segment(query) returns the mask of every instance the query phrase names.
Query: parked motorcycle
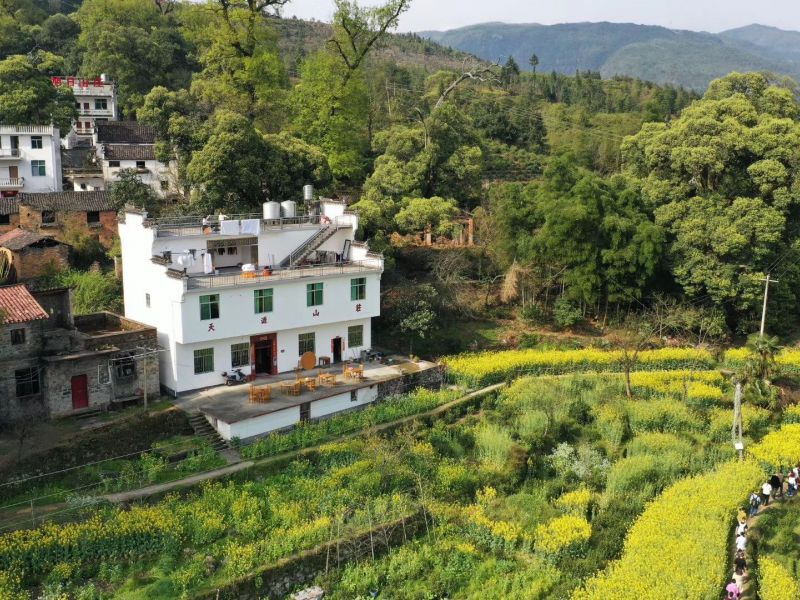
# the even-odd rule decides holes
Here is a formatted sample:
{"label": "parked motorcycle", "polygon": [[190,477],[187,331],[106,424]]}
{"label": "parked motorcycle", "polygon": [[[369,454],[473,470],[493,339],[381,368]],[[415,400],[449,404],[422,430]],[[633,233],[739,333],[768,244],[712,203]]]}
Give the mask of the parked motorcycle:
{"label": "parked motorcycle", "polygon": [[230,374],[227,372],[222,372],[221,376],[222,376],[225,381],[225,385],[229,386],[247,382],[247,376],[243,373],[241,369],[234,369]]}

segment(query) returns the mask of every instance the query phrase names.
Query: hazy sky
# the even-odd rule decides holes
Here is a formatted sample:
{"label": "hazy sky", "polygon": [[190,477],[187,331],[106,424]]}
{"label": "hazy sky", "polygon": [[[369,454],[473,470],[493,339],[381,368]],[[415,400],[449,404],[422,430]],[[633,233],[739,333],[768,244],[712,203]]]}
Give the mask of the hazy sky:
{"label": "hazy sky", "polygon": [[[428,29],[446,29],[490,21],[517,22],[533,22],[547,24],[586,21],[628,22],[659,25],[673,28],[716,32],[753,23],[771,25],[785,29],[800,30],[800,4],[795,0],[548,0],[412,0],[412,8],[402,17],[400,31],[416,31]],[[332,14],[333,0],[294,0],[284,8],[284,15],[328,21]],[[376,4],[375,0],[359,0],[367,4]]]}

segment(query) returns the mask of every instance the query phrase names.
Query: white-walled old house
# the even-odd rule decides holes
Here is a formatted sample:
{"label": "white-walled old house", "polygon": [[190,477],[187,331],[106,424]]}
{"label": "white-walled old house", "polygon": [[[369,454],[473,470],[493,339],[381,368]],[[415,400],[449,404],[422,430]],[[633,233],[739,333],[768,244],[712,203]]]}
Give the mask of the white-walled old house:
{"label": "white-walled old house", "polygon": [[72,130],[65,136],[65,148],[71,148],[81,144],[91,142],[95,129],[96,123],[118,119],[118,111],[115,85],[104,75],[92,78],[73,76],[55,76],[51,77],[52,84],[57,87],[66,86],[72,90],[78,112],[78,116],[73,123]]}
{"label": "white-walled old house", "polygon": [[295,217],[292,202],[282,216],[277,203],[266,203],[263,215],[223,219],[195,217],[151,220],[136,210],[128,210],[119,226],[123,264],[125,316],[155,327],[158,331],[162,387],[175,394],[223,384],[221,372],[237,368],[255,376],[281,373],[296,369],[301,355],[309,350],[334,362],[356,358],[371,345],[371,318],[379,315],[383,258],[353,240],[358,226],[357,215],[346,212],[343,203],[320,200],[318,214]]}
{"label": "white-walled old house", "polygon": [[62,190],[62,172],[60,148],[60,136],[58,128],[50,125],[0,125],[0,196],[11,197],[22,191],[27,192],[53,192]]}
{"label": "white-walled old house", "polygon": [[173,160],[166,164],[157,160],[155,153],[155,133],[153,129],[134,121],[109,121],[96,124],[94,142],[96,150],[96,159],[100,166],[106,186],[118,179],[119,173],[122,169],[134,169],[142,182],[150,186],[161,197],[167,197],[176,192],[176,173],[177,163]]}

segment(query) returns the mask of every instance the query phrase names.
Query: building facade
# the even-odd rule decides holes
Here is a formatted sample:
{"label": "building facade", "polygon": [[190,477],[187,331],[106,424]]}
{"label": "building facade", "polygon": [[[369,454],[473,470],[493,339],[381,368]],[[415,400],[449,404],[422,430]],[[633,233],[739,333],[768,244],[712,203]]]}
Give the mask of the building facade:
{"label": "building facade", "polygon": [[21,192],[45,192],[60,191],[62,187],[62,172],[60,146],[60,136],[58,128],[52,126],[26,125],[15,126],[7,125],[0,125],[0,197],[12,197]]}
{"label": "building facade", "polygon": [[97,160],[95,147],[86,145],[82,145],[67,149],[62,149],[62,170],[65,189],[70,189],[74,191],[101,191],[106,189],[102,168]]}
{"label": "building facade", "polygon": [[94,138],[97,162],[102,172],[106,187],[118,179],[120,171],[124,169],[134,170],[142,182],[150,186],[159,197],[165,198],[177,193],[177,163],[173,160],[165,164],[156,159],[155,150],[155,133],[153,129],[133,121],[120,121],[99,123],[96,128]]}
{"label": "building facade", "polygon": [[120,224],[126,316],[157,328],[159,337],[162,386],[174,394],[222,384],[221,372],[237,368],[254,377],[291,371],[297,367],[301,355],[309,351],[334,362],[359,358],[361,351],[371,348],[371,318],[379,315],[383,258],[353,240],[358,224],[357,215],[345,211],[342,203],[321,200],[318,215],[279,217],[265,206],[266,220],[260,215],[224,219],[187,218],[151,220],[140,212],[128,211]]}
{"label": "building facade", "polygon": [[72,317],[69,289],[32,291],[22,284],[0,287],[0,374],[0,423],[11,423],[19,420],[69,415],[105,407],[112,403],[142,398],[145,390],[155,398],[159,390],[158,363],[153,358],[156,341],[155,329],[110,313],[102,313]]}
{"label": "building facade", "polygon": [[75,235],[86,235],[96,238],[106,247],[110,247],[117,235],[117,212],[111,203],[108,191],[87,191],[83,192],[26,193],[18,195],[18,225],[27,230],[49,236],[59,241],[69,243]]}
{"label": "building facade", "polygon": [[73,123],[72,130],[65,136],[65,147],[71,148],[82,143],[88,144],[91,140],[98,122],[117,120],[119,115],[118,111],[115,86],[104,74],[98,77],[90,78],[74,76],[55,76],[51,77],[52,84],[57,87],[66,86],[72,90],[78,112],[78,117]]}

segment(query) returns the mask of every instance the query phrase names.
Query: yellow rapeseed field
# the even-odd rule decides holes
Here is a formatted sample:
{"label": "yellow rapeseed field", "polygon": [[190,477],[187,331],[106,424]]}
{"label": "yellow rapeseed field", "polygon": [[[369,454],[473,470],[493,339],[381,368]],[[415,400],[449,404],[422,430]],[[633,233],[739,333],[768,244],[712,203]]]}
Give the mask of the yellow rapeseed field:
{"label": "yellow rapeseed field", "polygon": [[759,597],[763,600],[797,600],[800,596],[800,584],[782,564],[768,556],[764,556],[759,559],[758,567],[759,573]]}
{"label": "yellow rapeseed field", "polygon": [[718,597],[721,583],[727,572],[728,533],[737,508],[765,475],[756,461],[731,461],[709,473],[684,479],[673,485],[651,503],[629,531],[622,557],[610,565],[608,569],[592,578],[572,596],[573,600],[662,600],[666,598],[679,598],[683,600],[702,600]]}
{"label": "yellow rapeseed field", "polygon": [[[540,350],[534,349],[462,354],[448,357],[443,360],[450,372],[460,383],[472,386],[493,383],[524,373],[535,375],[547,373],[557,374],[584,371],[622,371],[623,352],[619,351],[590,348],[577,350]],[[635,370],[657,370],[699,368],[709,368],[714,362],[712,355],[706,350],[686,348],[666,348],[640,352]]]}
{"label": "yellow rapeseed field", "polygon": [[750,448],[749,453],[759,461],[773,467],[788,466],[800,463],[800,423],[786,424],[778,430],[767,434],[761,441]]}

